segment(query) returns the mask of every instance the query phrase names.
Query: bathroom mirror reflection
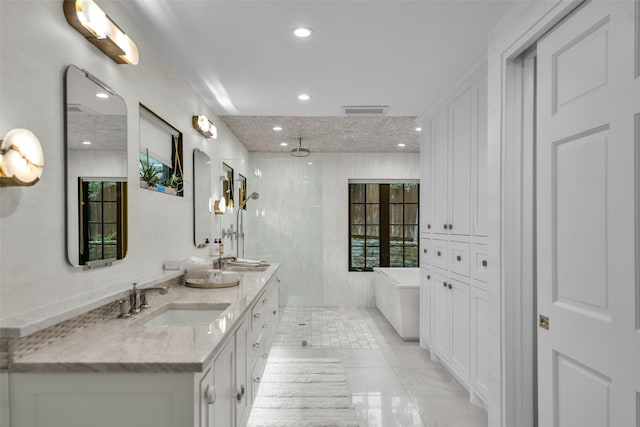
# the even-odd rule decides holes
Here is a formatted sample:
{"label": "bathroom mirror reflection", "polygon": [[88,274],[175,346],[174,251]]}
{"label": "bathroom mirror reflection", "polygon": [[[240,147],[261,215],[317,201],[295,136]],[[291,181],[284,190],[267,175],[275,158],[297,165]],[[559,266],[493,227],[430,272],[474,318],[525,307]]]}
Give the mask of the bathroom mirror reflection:
{"label": "bathroom mirror reflection", "polygon": [[225,197],[227,208],[234,209],[234,170],[230,166],[223,162],[223,170],[224,178],[222,182],[223,186],[223,196]]}
{"label": "bathroom mirror reflection", "polygon": [[194,199],[193,203],[194,215],[194,242],[197,247],[204,247],[208,243],[212,241],[211,234],[211,215],[213,204],[211,186],[211,161],[208,155],[202,151],[196,148],[193,153],[193,179]]}
{"label": "bathroom mirror reflection", "polygon": [[66,201],[67,255],[70,265],[92,267],[107,265],[126,256],[127,248],[127,114],[125,101],[104,83],[86,71],[70,64],[66,71],[65,80],[66,168]]}

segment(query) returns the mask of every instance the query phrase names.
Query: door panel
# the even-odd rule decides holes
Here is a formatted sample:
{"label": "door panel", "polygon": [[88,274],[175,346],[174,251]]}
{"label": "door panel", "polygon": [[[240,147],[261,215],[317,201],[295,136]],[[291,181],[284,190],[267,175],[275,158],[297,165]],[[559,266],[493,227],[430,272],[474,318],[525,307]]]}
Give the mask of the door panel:
{"label": "door panel", "polygon": [[445,276],[436,273],[432,273],[431,289],[433,300],[431,305],[433,314],[433,321],[432,349],[440,357],[449,361],[450,314],[449,305],[449,298],[450,292],[447,286],[448,284]]}
{"label": "door panel", "polygon": [[471,160],[472,134],[471,130],[472,124],[472,90],[468,89],[453,102],[450,107],[449,118],[451,149],[451,205],[450,221],[451,225],[450,233],[458,235],[469,235],[471,219]]}
{"label": "door panel", "polygon": [[433,155],[430,162],[432,173],[432,202],[433,221],[431,229],[432,233],[447,234],[447,229],[443,226],[449,222],[448,215],[448,175],[449,171],[448,164],[449,159],[448,154],[447,125],[447,109],[435,116],[431,122],[431,148]]}
{"label": "door panel", "polygon": [[538,422],[540,426],[551,427],[597,426],[638,427],[638,405],[637,394],[640,389],[640,334],[638,330],[638,281],[636,270],[638,243],[638,216],[637,131],[634,127],[635,116],[640,112],[640,81],[635,79],[634,46],[634,1],[587,2],[542,38],[537,45],[537,206],[538,314],[549,317],[545,327],[538,327]]}
{"label": "door panel", "polygon": [[470,343],[470,294],[469,285],[449,279],[449,281],[453,286],[449,291],[451,295],[451,367],[465,383],[468,383],[469,377]]}

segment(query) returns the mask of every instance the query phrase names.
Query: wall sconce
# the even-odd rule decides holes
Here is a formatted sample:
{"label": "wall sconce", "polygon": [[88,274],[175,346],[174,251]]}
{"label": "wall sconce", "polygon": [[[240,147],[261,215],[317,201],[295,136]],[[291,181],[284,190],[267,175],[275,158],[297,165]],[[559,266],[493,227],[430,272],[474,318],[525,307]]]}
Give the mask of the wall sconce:
{"label": "wall sconce", "polygon": [[93,0],[64,0],[63,4],[64,14],[67,22],[104,53],[118,64],[138,64],[139,59],[137,46],[104,12]]}
{"label": "wall sconce", "polygon": [[25,129],[14,129],[9,131],[1,142],[0,147],[0,185],[5,186],[30,186],[37,183],[42,174],[44,163],[44,158],[42,148],[40,143],[36,136],[30,131]]}
{"label": "wall sconce", "polygon": [[224,214],[226,210],[226,201],[223,195],[220,200],[216,200],[214,203],[214,213],[218,215],[220,214]]}
{"label": "wall sconce", "polygon": [[193,127],[202,135],[206,138],[211,139],[217,139],[217,128],[206,116],[200,115],[198,116],[193,116],[192,121]]}

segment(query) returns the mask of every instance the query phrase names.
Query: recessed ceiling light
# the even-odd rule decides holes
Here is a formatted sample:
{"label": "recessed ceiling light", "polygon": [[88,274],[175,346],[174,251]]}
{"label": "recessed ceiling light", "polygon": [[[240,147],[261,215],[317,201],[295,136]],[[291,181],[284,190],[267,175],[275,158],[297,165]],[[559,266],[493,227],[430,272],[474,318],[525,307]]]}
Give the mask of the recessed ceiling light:
{"label": "recessed ceiling light", "polygon": [[280,145],[282,146],[286,146],[289,144],[286,142],[281,142]]}
{"label": "recessed ceiling light", "polygon": [[85,145],[90,145],[93,143],[90,141],[83,141],[82,144]]}
{"label": "recessed ceiling light", "polygon": [[298,97],[298,99],[302,101],[306,101],[310,99],[311,97],[310,95],[306,94],[300,94]]}
{"label": "recessed ceiling light", "polygon": [[272,129],[275,131],[282,131],[282,127],[280,126],[274,126]]}
{"label": "recessed ceiling light", "polygon": [[423,129],[421,127],[417,127],[414,129],[418,132],[419,132]]}
{"label": "recessed ceiling light", "polygon": [[310,36],[312,32],[312,29],[307,27],[298,27],[293,30],[294,35],[297,37],[301,38],[305,38]]}
{"label": "recessed ceiling light", "polygon": [[400,143],[399,142],[398,147],[406,147],[406,144],[402,143]]}
{"label": "recessed ceiling light", "polygon": [[313,162],[307,162],[307,165],[313,165]]}
{"label": "recessed ceiling light", "polygon": [[101,99],[105,99],[109,98],[109,95],[105,93],[101,92],[98,93],[97,92],[95,96]]}

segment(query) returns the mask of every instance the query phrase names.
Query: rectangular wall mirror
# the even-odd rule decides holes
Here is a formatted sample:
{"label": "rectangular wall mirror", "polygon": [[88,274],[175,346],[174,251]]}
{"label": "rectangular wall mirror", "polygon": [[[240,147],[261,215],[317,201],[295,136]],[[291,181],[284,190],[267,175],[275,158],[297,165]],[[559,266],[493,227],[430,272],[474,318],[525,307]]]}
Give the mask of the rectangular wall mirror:
{"label": "rectangular wall mirror", "polygon": [[67,68],[65,77],[66,175],[66,210],[67,258],[71,265],[90,267],[109,265],[114,261],[125,257],[127,249],[127,113],[125,101],[104,83],[86,71],[71,65]]}
{"label": "rectangular wall mirror", "polygon": [[182,133],[143,104],[139,104],[140,120],[140,136],[139,167],[140,187],[153,191],[183,197],[183,180]]}
{"label": "rectangular wall mirror", "polygon": [[211,230],[212,223],[211,214],[213,207],[211,177],[211,161],[208,155],[202,151],[196,148],[193,152],[193,183],[194,199],[193,204],[194,208],[194,242],[197,247],[203,247],[212,241]]}
{"label": "rectangular wall mirror", "polygon": [[223,185],[223,196],[225,197],[226,203],[228,208],[234,208],[234,170],[230,166],[223,162],[223,172],[224,176]]}
{"label": "rectangular wall mirror", "polygon": [[241,174],[237,174],[239,175],[238,184],[239,182],[238,195],[238,199],[239,207],[244,210],[246,210],[246,201],[247,193],[246,195],[247,185],[247,181],[246,177]]}

